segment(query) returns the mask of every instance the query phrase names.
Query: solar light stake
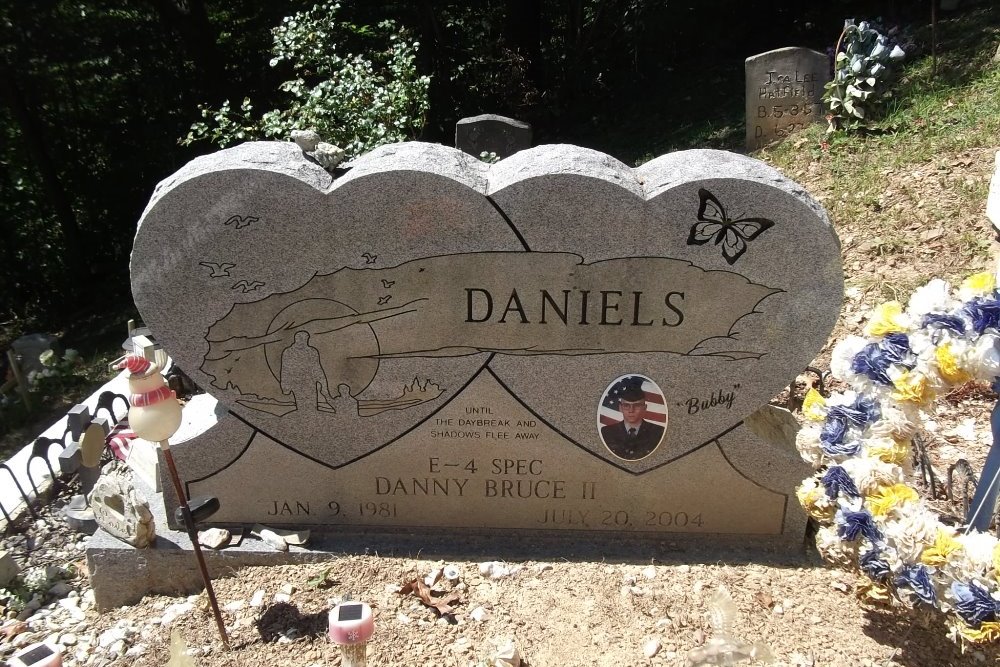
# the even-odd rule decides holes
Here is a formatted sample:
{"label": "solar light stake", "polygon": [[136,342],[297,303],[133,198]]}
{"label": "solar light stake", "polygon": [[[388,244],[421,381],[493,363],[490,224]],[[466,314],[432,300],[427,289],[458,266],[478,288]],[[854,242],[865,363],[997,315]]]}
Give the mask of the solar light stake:
{"label": "solar light stake", "polygon": [[196,527],[169,447],[168,438],[174,434],[180,426],[182,410],[174,392],[167,387],[159,366],[138,355],[130,354],[118,368],[128,368],[130,393],[129,423],[136,435],[150,442],[158,442],[165,459],[184,518],[184,523],[192,545],[222,642],[226,649],[230,649],[229,641],[200,546]]}
{"label": "solar light stake", "polygon": [[198,539],[197,529],[190,510],[167,440],[162,440],[159,444],[169,471],[184,519],[184,523],[192,545],[220,636],[226,649],[231,649],[228,637],[204,558]]}
{"label": "solar light stake", "polygon": [[374,631],[374,623],[370,606],[365,603],[351,601],[338,604],[329,612],[329,637],[340,646],[342,659],[342,667],[366,667],[367,661],[367,643]]}

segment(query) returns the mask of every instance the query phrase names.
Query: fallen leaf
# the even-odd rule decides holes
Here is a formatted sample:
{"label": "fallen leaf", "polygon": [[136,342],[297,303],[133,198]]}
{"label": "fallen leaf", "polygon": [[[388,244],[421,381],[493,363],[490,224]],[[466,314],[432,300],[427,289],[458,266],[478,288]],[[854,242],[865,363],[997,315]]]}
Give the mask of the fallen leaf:
{"label": "fallen leaf", "polygon": [[774,606],[775,602],[773,598],[769,593],[762,591],[758,591],[753,596],[754,600],[763,607],[767,609],[771,609]]}
{"label": "fallen leaf", "polygon": [[[424,604],[437,610],[442,616],[451,614],[455,611],[451,604],[460,601],[460,593],[455,591],[445,594],[436,594],[425,582],[422,578],[418,577],[410,581],[404,582],[398,593],[402,595],[412,594],[419,598]],[[441,577],[439,572],[433,583]]]}
{"label": "fallen leaf", "polygon": [[0,628],[0,635],[2,635],[6,641],[8,641],[18,634],[25,632],[28,628],[27,624],[21,621],[15,621]]}

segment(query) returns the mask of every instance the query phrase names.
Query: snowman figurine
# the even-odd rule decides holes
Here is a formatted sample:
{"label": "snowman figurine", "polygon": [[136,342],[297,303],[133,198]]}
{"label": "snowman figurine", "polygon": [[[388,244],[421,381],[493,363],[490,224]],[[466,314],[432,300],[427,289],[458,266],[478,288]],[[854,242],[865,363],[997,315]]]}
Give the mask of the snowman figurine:
{"label": "snowman figurine", "polygon": [[182,410],[174,391],[168,387],[158,365],[138,355],[130,354],[116,368],[129,370],[130,408],[128,413],[129,425],[139,438],[152,442],[164,442],[177,431],[181,423]]}

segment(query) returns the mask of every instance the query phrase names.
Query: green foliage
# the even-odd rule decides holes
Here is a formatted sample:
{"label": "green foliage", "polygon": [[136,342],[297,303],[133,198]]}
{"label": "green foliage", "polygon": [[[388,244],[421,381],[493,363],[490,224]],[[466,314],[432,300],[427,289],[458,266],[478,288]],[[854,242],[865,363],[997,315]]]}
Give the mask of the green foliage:
{"label": "green foliage", "polygon": [[[328,1],[286,18],[274,29],[271,66],[289,68],[294,77],[280,84],[279,89],[287,97],[284,105],[255,117],[254,108],[248,97],[236,108],[227,99],[218,109],[201,106],[203,121],[194,123],[182,144],[206,140],[222,147],[250,139],[287,138],[293,129],[314,129],[327,141],[343,148],[348,155],[358,155],[379,145],[413,138],[423,127],[428,109],[429,77],[417,73],[416,56],[419,44],[391,21],[383,21],[374,26],[355,24],[338,18],[339,3]],[[351,46],[357,46],[365,55],[348,51]]]}
{"label": "green foliage", "polygon": [[905,57],[904,51],[887,36],[881,33],[865,21],[855,25],[853,19],[846,22],[841,44],[844,49],[837,53],[833,79],[826,85],[823,99],[827,107],[831,130],[841,129],[850,130],[874,119],[882,109],[890,94],[890,88],[896,77],[894,64]]}

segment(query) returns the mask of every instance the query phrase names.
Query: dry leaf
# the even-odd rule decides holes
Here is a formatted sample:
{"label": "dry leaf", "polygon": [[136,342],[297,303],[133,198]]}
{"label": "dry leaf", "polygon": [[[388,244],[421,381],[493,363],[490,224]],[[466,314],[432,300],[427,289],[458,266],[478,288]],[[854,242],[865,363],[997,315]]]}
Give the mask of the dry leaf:
{"label": "dry leaf", "polygon": [[6,641],[10,641],[15,636],[28,630],[27,624],[21,621],[15,621],[0,628],[0,633]]}
{"label": "dry leaf", "polygon": [[[450,605],[460,601],[460,592],[454,591],[446,594],[436,595],[422,578],[418,577],[403,584],[398,593],[404,595],[411,594],[416,596],[426,605],[435,609],[442,615],[449,615],[454,613],[454,608]],[[440,571],[437,578],[435,578],[434,583],[440,578]]]}
{"label": "dry leaf", "polygon": [[769,593],[762,591],[758,591],[753,596],[754,600],[763,607],[770,610],[776,604],[772,597]]}

